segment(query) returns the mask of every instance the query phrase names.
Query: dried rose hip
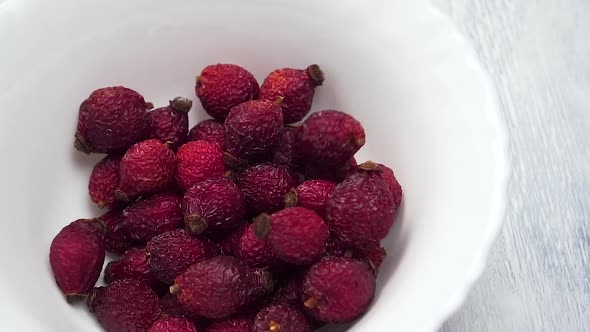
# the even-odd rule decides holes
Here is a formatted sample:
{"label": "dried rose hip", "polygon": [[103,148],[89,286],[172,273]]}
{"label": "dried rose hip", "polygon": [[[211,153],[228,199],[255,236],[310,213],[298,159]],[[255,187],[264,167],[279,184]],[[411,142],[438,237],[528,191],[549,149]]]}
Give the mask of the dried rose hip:
{"label": "dried rose hip", "polygon": [[96,316],[98,320],[104,329],[109,332],[130,331],[146,331],[151,325],[161,314],[161,310],[156,293],[141,281],[133,279],[124,279],[115,281],[106,287],[99,287],[94,289],[88,299],[88,305],[90,309]]}
{"label": "dried rose hip", "polygon": [[101,209],[107,206],[111,206],[115,201],[115,197],[114,193],[119,184],[119,167],[121,156],[117,155],[108,155],[95,165],[90,176],[88,188],[91,200]]}
{"label": "dried rose hip", "polygon": [[381,176],[392,193],[394,197],[395,208],[398,208],[401,203],[402,197],[402,190],[401,186],[395,176],[393,170],[385,165],[372,162],[373,161],[368,161],[358,166],[360,167],[358,168],[369,171],[375,170],[381,172]]}
{"label": "dried rose hip", "polygon": [[287,305],[281,305],[276,305],[270,306],[262,310],[256,317],[254,322],[254,326],[252,331],[257,332],[277,331],[284,332],[309,332],[310,330],[307,320],[303,313],[296,309]]}
{"label": "dried rose hip", "polygon": [[328,227],[319,215],[311,210],[300,207],[290,207],[270,215],[263,214],[255,219],[254,225],[256,235],[261,239],[267,238],[279,258],[284,261],[292,264],[301,265],[308,265],[321,258],[325,251],[325,244],[329,234]]}
{"label": "dried rose hip", "polygon": [[299,128],[297,134],[298,146],[298,152],[305,161],[312,162],[318,165],[337,167],[345,164],[365,143],[365,133],[363,128],[359,122],[351,116],[342,112],[331,110],[327,110],[312,114]]}
{"label": "dried rose hip", "polygon": [[128,233],[132,239],[146,243],[158,234],[181,227],[183,223],[183,217],[181,207],[182,198],[176,194],[166,193],[162,193],[141,200],[126,208],[123,212],[123,222],[118,226]]}
{"label": "dried rose hip", "polygon": [[148,115],[146,111],[152,107],[151,103],[146,103],[143,97],[138,93],[130,89],[120,86],[97,89],[80,105],[79,114],[74,146],[77,150],[87,153],[108,153],[122,151],[145,138],[147,134],[149,123]]}
{"label": "dried rose hip", "polygon": [[306,179],[313,179],[333,181],[338,183],[342,181],[347,177],[355,172],[357,168],[357,164],[355,158],[353,157],[348,160],[348,161],[341,165],[335,166],[331,166],[319,165],[313,162],[307,162],[304,168],[304,172]]}
{"label": "dried rose hip", "polygon": [[323,218],[325,217],[325,206],[328,196],[334,189],[336,185],[334,182],[326,180],[309,180],[304,182],[288,193],[285,199],[285,205],[289,207],[294,206],[300,206],[314,211]]}
{"label": "dried rose hip", "polygon": [[271,213],[279,210],[284,207],[284,197],[295,185],[292,174],[288,167],[282,165],[270,164],[260,164],[248,168],[238,175],[238,185],[244,194],[247,206],[255,212],[260,212]]}
{"label": "dried rose hip", "polygon": [[356,173],[350,176],[336,187],[329,197],[326,203],[326,221],[332,230],[344,244],[359,248],[379,241],[387,235],[392,225],[395,208],[395,203],[393,195],[382,178],[379,171],[374,170],[370,171],[359,169]]}
{"label": "dried rose hip", "polygon": [[252,267],[262,268],[276,265],[278,261],[278,258],[269,241],[260,239],[255,235],[254,230],[255,225],[253,223],[244,231],[238,242],[235,252],[235,256],[243,261],[243,262]]}
{"label": "dried rose hip", "polygon": [[159,319],[155,321],[147,331],[148,332],[198,332],[198,331],[193,322],[185,318],[177,317],[165,317]]}
{"label": "dried rose hip", "polygon": [[210,325],[206,330],[206,332],[252,332],[253,320],[246,318],[241,318],[229,318],[225,320],[215,322]]}
{"label": "dried rose hip", "polygon": [[332,323],[344,323],[353,321],[366,312],[373,298],[375,289],[375,276],[367,264],[354,259],[341,257],[327,257],[312,266],[305,276],[302,289],[302,300],[307,311],[314,317],[322,321]]}
{"label": "dried rose hip", "polygon": [[187,318],[193,321],[200,321],[201,317],[198,316],[193,313],[184,306],[178,302],[177,297],[173,294],[168,292],[160,298],[159,302],[162,309],[162,317],[178,317]]}
{"label": "dried rose hip", "polygon": [[273,101],[280,97],[284,99],[281,105],[283,112],[285,124],[297,122],[303,119],[310,111],[316,87],[322,85],[325,79],[324,74],[318,65],[314,64],[303,70],[287,68],[279,69],[272,72],[268,76],[264,81],[260,89],[260,99]]}
{"label": "dried rose hip", "polygon": [[193,265],[177,278],[174,285],[170,289],[171,293],[176,294],[180,302],[196,314],[209,318],[224,318],[236,313],[248,303],[263,295],[267,294],[273,289],[273,282],[269,273],[265,270],[249,268],[238,260],[229,256],[219,256]]}
{"label": "dried rose hip", "polygon": [[117,254],[123,254],[128,249],[135,245],[136,241],[132,239],[126,231],[120,226],[123,221],[122,211],[118,209],[114,209],[97,218],[99,220],[104,224],[105,228],[104,242],[107,251]]}
{"label": "dried rose hip", "polygon": [[214,252],[212,245],[209,241],[203,238],[191,237],[185,229],[176,229],[156,236],[148,243],[146,248],[149,259],[149,267],[154,276],[163,282],[169,285],[174,283],[174,279],[187,269],[191,265],[199,262],[211,257]]}
{"label": "dried rose hip", "polygon": [[191,187],[199,182],[212,178],[221,177],[225,173],[226,169],[223,159],[223,153],[221,149],[217,144],[202,140],[189,142],[180,147],[177,153],[176,183],[181,189],[186,191]]}
{"label": "dried rose hip", "polygon": [[170,101],[169,106],[156,109],[149,112],[150,122],[150,129],[149,138],[156,139],[168,144],[175,149],[185,142],[188,131],[188,113],[192,106],[192,100],[182,97],[177,97]]}
{"label": "dried rose hip", "polygon": [[195,89],[196,95],[200,100],[205,111],[214,118],[223,121],[233,107],[247,101],[254,99],[258,96],[259,88],[258,84],[253,75],[243,68],[239,66],[231,64],[218,64],[205,67],[201,73],[197,78]]}
{"label": "dried rose hip", "polygon": [[219,252],[223,255],[230,256],[235,256],[236,254],[237,247],[242,236],[245,231],[249,226],[249,223],[242,221],[237,228],[228,234],[224,234],[220,235],[218,234],[214,234],[213,240],[219,248]]}
{"label": "dried rose hip", "polygon": [[254,100],[243,103],[232,108],[224,123],[225,129],[225,146],[228,153],[232,158],[236,158],[243,161],[256,161],[269,155],[281,136],[281,132],[283,127],[283,116],[278,102]]}
{"label": "dried rose hip", "polygon": [[218,144],[222,149],[225,149],[225,131],[223,122],[221,122],[214,120],[210,119],[208,120],[204,120],[200,122],[191,129],[188,135],[188,141],[192,141],[203,140]]}
{"label": "dried rose hip", "polygon": [[185,225],[189,231],[194,234],[200,234],[206,231],[210,233],[233,229],[240,225],[243,220],[245,213],[245,203],[244,196],[236,184],[226,178],[221,177],[203,181],[190,188],[185,194],[182,205],[183,209]]}
{"label": "dried rose hip", "polygon": [[128,249],[118,260],[109,262],[105,268],[104,281],[108,284],[116,280],[125,279],[136,279],[144,282],[156,291],[162,290],[163,286],[156,278],[150,270],[147,256],[145,248],[141,247]]}
{"label": "dried rose hip", "polygon": [[298,168],[299,164],[299,160],[296,147],[297,143],[296,139],[297,137],[297,127],[291,126],[285,126],[282,130],[281,137],[275,147],[273,157],[273,163],[280,164],[288,166],[294,169]]}

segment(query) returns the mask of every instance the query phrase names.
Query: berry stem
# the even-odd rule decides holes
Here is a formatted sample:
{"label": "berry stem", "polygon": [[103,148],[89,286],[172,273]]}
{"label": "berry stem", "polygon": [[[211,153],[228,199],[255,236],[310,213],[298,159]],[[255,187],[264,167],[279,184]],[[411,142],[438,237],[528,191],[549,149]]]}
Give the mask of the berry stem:
{"label": "berry stem", "polygon": [[75,138],[74,144],[74,148],[79,151],[80,151],[90,155],[91,151],[90,147],[86,144],[82,138],[76,135]]}
{"label": "berry stem", "polygon": [[267,214],[263,213],[254,219],[254,233],[258,238],[262,240],[266,238],[270,232],[271,228],[272,218]]}
{"label": "berry stem", "polygon": [[317,308],[318,302],[316,298],[312,297],[310,298],[304,302],[304,306],[309,309],[314,309],[316,306]]}
{"label": "berry stem", "polygon": [[192,102],[190,99],[183,97],[179,96],[174,98],[174,99],[169,101],[169,104],[172,109],[179,112],[185,113],[189,112],[192,107]]}
{"label": "berry stem", "polygon": [[281,325],[273,321],[272,320],[269,324],[269,331],[273,332],[277,332],[281,330]]}
{"label": "berry stem", "polygon": [[316,86],[321,86],[323,83],[325,79],[325,75],[321,69],[318,64],[313,64],[308,67],[307,70],[308,75],[313,82]]}
{"label": "berry stem", "polygon": [[379,166],[378,164],[372,161],[366,161],[358,166],[358,168],[362,170],[369,171],[377,170]]}
{"label": "berry stem", "polygon": [[87,295],[86,294],[72,293],[66,293],[65,296],[67,303],[72,304],[79,301],[84,299]]}
{"label": "berry stem", "polygon": [[223,156],[223,160],[226,165],[227,166],[232,169],[240,169],[245,167],[246,163],[242,160],[238,158],[234,157],[234,156],[227,152],[225,152]]}
{"label": "berry stem", "polygon": [[180,294],[182,292],[181,287],[175,284],[171,286],[170,285],[169,292],[172,294]]}
{"label": "berry stem", "polygon": [[131,201],[126,193],[121,190],[122,189],[117,189],[116,191],[115,189],[114,195],[117,200],[125,203],[129,203]]}
{"label": "berry stem", "polygon": [[285,195],[284,202],[286,208],[290,207],[294,207],[297,206],[298,201],[298,197],[297,192],[295,188],[293,188]]}
{"label": "berry stem", "polygon": [[207,220],[198,214],[191,214],[184,217],[185,224],[190,232],[196,235],[201,234],[207,229],[208,225]]}

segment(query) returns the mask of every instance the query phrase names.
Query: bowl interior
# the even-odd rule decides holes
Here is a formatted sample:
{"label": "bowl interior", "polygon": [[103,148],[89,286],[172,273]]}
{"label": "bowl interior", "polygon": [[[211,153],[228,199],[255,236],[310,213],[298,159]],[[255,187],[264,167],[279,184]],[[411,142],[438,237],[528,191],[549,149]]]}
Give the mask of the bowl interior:
{"label": "bowl interior", "polygon": [[[372,160],[391,165],[404,189],[404,201],[393,230],[383,244],[389,254],[378,278],[378,291],[370,313],[351,327],[350,331],[381,331],[385,325],[389,330],[412,331],[434,328],[474,277],[499,220],[503,185],[503,153],[494,116],[493,95],[469,50],[448,23],[419,1],[372,2],[369,6],[361,1],[199,1],[104,1],[94,4],[64,1],[47,2],[27,0],[7,3],[0,10],[0,20],[8,29],[0,29],[0,38],[9,46],[0,69],[0,103],[3,113],[1,150],[4,160],[2,200],[10,205],[3,212],[5,238],[0,245],[7,252],[0,276],[5,300],[2,306],[14,313],[3,324],[22,328],[24,316],[28,330],[61,331],[97,331],[101,330],[82,304],[73,308],[64,301],[52,280],[47,257],[49,244],[60,228],[74,219],[99,215],[87,197],[87,180],[93,164],[101,157],[78,154],[72,147],[78,105],[95,88],[121,84],[137,90],[158,107],[177,95],[194,97],[195,74],[210,63],[238,63],[252,72],[260,81],[273,69],[284,67],[303,68],[312,63],[320,63],[326,74],[326,83],[318,89],[313,110],[336,109],[350,113],[362,122],[367,134],[367,145],[357,154],[357,161]],[[190,113],[191,125],[206,117],[198,102]],[[21,34],[8,34],[16,28]]]}

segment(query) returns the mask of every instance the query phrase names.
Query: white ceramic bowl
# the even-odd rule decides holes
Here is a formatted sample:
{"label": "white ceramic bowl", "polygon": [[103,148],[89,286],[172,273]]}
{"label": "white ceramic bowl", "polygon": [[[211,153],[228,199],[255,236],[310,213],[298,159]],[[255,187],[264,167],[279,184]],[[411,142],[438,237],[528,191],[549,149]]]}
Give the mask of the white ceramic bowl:
{"label": "white ceramic bowl", "polygon": [[[449,22],[425,1],[307,0],[215,0],[170,1],[132,0],[77,1],[9,0],[0,7],[0,127],[2,223],[0,290],[0,331],[100,331],[98,325],[82,305],[71,307],[64,301],[52,279],[48,263],[48,246],[59,229],[74,219],[98,215],[85,191],[91,167],[100,156],[85,156],[72,148],[78,105],[94,88],[121,84],[137,90],[158,106],[177,94],[194,97],[194,78],[203,66],[213,63],[238,63],[251,70],[260,81],[274,68],[319,63],[328,75],[325,83],[318,91],[313,110],[333,108],[349,112],[362,121],[367,133],[367,144],[357,155],[359,161],[370,159],[392,165],[404,188],[404,203],[394,228],[383,244],[389,253],[378,280],[378,291],[372,309],[349,331],[433,331],[459,305],[484,266],[487,252],[502,222],[507,174],[506,139],[499,117],[492,87],[471,50]],[[192,123],[205,117],[198,102],[190,115]]]}

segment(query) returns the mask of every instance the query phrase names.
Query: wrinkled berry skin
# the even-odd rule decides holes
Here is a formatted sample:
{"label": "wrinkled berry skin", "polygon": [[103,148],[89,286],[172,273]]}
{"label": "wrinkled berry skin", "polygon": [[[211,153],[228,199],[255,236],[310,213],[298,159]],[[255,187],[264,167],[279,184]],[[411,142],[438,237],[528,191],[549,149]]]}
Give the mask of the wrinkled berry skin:
{"label": "wrinkled berry skin", "polygon": [[228,256],[219,256],[193,265],[177,278],[174,285],[170,289],[171,293],[176,294],[180,302],[196,314],[209,318],[225,318],[237,312],[246,304],[271,291],[273,286],[270,274],[263,270],[251,269],[235,258]]}
{"label": "wrinkled berry skin", "polygon": [[253,325],[253,321],[247,318],[230,318],[225,320],[215,322],[210,325],[206,330],[206,332],[251,332]]}
{"label": "wrinkled berry skin", "polygon": [[381,265],[386,255],[385,249],[381,247],[379,242],[369,244],[359,248],[355,248],[347,246],[332,233],[331,233],[326,243],[326,256],[344,257],[355,258],[366,262],[371,267],[375,274],[377,274]]}
{"label": "wrinkled berry skin", "polygon": [[108,155],[100,161],[94,166],[89,180],[88,189],[91,200],[101,209],[107,206],[111,206],[115,201],[115,197],[114,193],[119,184],[119,167],[121,156],[117,155]]}
{"label": "wrinkled berry skin", "polygon": [[383,180],[378,171],[369,171],[359,170],[338,185],[330,195],[326,203],[326,222],[344,244],[359,248],[379,241],[387,235],[393,223],[395,208],[395,203],[393,195]]}
{"label": "wrinkled berry skin", "polygon": [[108,153],[122,151],[145,138],[147,134],[149,125],[149,119],[146,111],[150,106],[139,93],[121,86],[96,89],[80,106],[74,147],[79,150],[86,153]]}
{"label": "wrinkled berry skin", "polygon": [[361,261],[349,258],[333,257],[327,257],[311,267],[305,276],[302,288],[302,300],[307,311],[314,317],[322,321],[330,323],[345,323],[350,322],[358,318],[366,312],[372,301],[375,289],[375,277],[367,264]]}
{"label": "wrinkled berry skin", "polygon": [[299,272],[299,273],[295,272],[287,280],[283,281],[281,286],[273,295],[271,303],[275,305],[281,304],[291,306],[297,308],[302,308],[301,295],[301,290],[303,279],[303,274]]}
{"label": "wrinkled berry skin", "polygon": [[250,100],[257,98],[259,91],[259,86],[253,75],[243,68],[239,66],[231,64],[217,64],[205,67],[197,79],[195,90],[197,96],[200,100],[205,111],[216,120],[223,121],[233,107]]}
{"label": "wrinkled berry skin", "polygon": [[230,230],[236,228],[243,220],[245,213],[245,201],[244,196],[236,184],[224,177],[209,179],[196,184],[187,191],[184,196],[182,205],[184,216],[185,226],[194,234],[200,234],[206,231],[209,233]]}
{"label": "wrinkled berry skin", "polygon": [[120,200],[126,202],[140,195],[153,194],[161,191],[169,187],[173,180],[176,166],[176,159],[173,151],[160,141],[155,139],[151,139],[133,145],[125,154],[120,163],[120,178],[119,187],[115,192],[116,197]]}
{"label": "wrinkled berry skin", "polygon": [[125,279],[136,279],[144,282],[157,292],[164,287],[155,277],[151,272],[149,267],[148,258],[145,248],[141,247],[128,249],[118,260],[109,262],[105,268],[104,281],[108,284],[116,280]]}
{"label": "wrinkled berry skin", "polygon": [[173,294],[168,292],[162,296],[159,301],[162,311],[162,317],[178,317],[187,318],[193,321],[197,321],[201,319],[200,317],[194,314],[189,310],[178,302],[177,297]]}
{"label": "wrinkled berry skin", "polygon": [[334,189],[336,185],[334,182],[326,180],[308,180],[296,187],[295,191],[289,193],[286,199],[290,204],[294,203],[299,206],[312,210],[323,218],[325,217],[325,205],[328,197]]}
{"label": "wrinkled berry skin", "polygon": [[185,318],[175,317],[165,317],[159,319],[155,321],[147,331],[148,332],[198,332],[198,331],[194,324],[189,320]]}
{"label": "wrinkled berry skin", "polygon": [[174,149],[176,149],[186,141],[188,130],[188,113],[193,103],[188,99],[181,97],[177,97],[170,101],[170,105],[153,110],[148,113],[150,118],[150,127],[149,138],[156,139],[168,144]]}
{"label": "wrinkled berry skin", "polygon": [[177,153],[176,183],[184,192],[194,185],[204,180],[223,176],[226,170],[223,160],[223,152],[217,144],[203,140],[189,142],[180,147]]}
{"label": "wrinkled berry skin", "polygon": [[298,147],[298,152],[305,161],[314,163],[318,165],[337,167],[342,165],[354,155],[365,143],[365,133],[363,128],[359,122],[351,116],[345,113],[333,110],[327,110],[312,114],[299,128],[297,133]]}
{"label": "wrinkled berry skin", "polygon": [[318,65],[311,65],[307,69],[302,70],[287,68],[275,70],[266,77],[260,89],[260,100],[266,100],[273,101],[280,97],[284,98],[280,108],[282,107],[285,124],[294,123],[303,119],[310,111],[316,87],[322,85],[324,79],[324,75]]}
{"label": "wrinkled berry skin", "polygon": [[120,227],[126,231],[132,239],[146,243],[155,236],[170,230],[182,227],[183,223],[183,217],[181,207],[182,198],[176,194],[168,193],[162,193],[141,200],[126,208],[123,212],[123,221]]}
{"label": "wrinkled berry skin", "polygon": [[71,223],[60,231],[53,240],[50,246],[49,259],[56,283],[69,302],[87,294],[94,286],[99,277],[105,257],[105,250],[103,238],[102,227],[96,220],[90,220],[80,219]]}
{"label": "wrinkled berry skin", "polygon": [[248,161],[254,161],[264,157],[271,153],[273,148],[280,139],[283,126],[283,117],[280,106],[276,102],[268,101],[255,100],[243,103],[235,107],[231,110],[224,123],[225,131],[225,146],[228,153],[233,157]]}
{"label": "wrinkled berry skin", "polygon": [[402,188],[395,176],[393,170],[385,165],[381,164],[378,164],[378,168],[382,171],[381,175],[385,182],[388,187],[393,194],[395,207],[398,208],[401,203],[402,198],[403,194],[402,192]]}
{"label": "wrinkled berry skin", "polygon": [[105,228],[104,242],[107,251],[117,254],[123,254],[128,249],[135,245],[136,241],[132,239],[126,231],[120,226],[123,221],[122,211],[118,209],[114,209],[96,218],[104,224]]}
{"label": "wrinkled berry skin", "polygon": [[295,185],[292,174],[288,167],[281,165],[267,163],[253,166],[248,168],[238,175],[238,185],[244,194],[247,206],[254,210],[251,212],[259,212],[272,213],[281,209],[284,207],[284,200],[285,196]]}
{"label": "wrinkled berry skin", "polygon": [[254,332],[280,331],[283,332],[309,332],[310,330],[306,318],[302,312],[292,307],[285,305],[274,305],[266,308],[259,312],[254,321],[254,326],[252,330]]}
{"label": "wrinkled berry skin", "polygon": [[295,169],[299,166],[299,160],[297,155],[297,151],[296,147],[297,143],[297,127],[285,126],[282,130],[281,137],[275,147],[273,155],[273,163],[285,165]]}
{"label": "wrinkled berry skin", "polygon": [[98,320],[104,329],[108,332],[119,332],[124,331],[137,332],[146,331],[151,325],[161,314],[161,310],[156,293],[141,281],[133,279],[123,279],[114,281],[113,283],[105,287],[95,288],[89,298],[88,303],[91,312],[94,312]]}
{"label": "wrinkled berry skin", "polygon": [[223,235],[214,237],[214,240],[219,249],[221,255],[235,256],[236,254],[237,247],[242,236],[245,231],[249,226],[248,222],[243,221],[239,224],[237,228],[228,234]]}
{"label": "wrinkled berry skin", "polygon": [[235,256],[251,267],[261,268],[274,266],[278,263],[278,258],[269,241],[260,239],[255,235],[254,230],[255,225],[251,224],[243,233],[238,242],[235,253]]}
{"label": "wrinkled berry skin", "polygon": [[[270,230],[268,234],[268,240],[276,253],[280,259],[291,264],[302,265],[308,265],[320,259],[325,251],[325,246],[329,233],[328,226],[317,213],[311,210],[300,207],[290,207],[275,213],[270,216]],[[267,222],[263,215],[254,222],[257,228],[266,228],[263,224]],[[256,235],[264,236],[261,232]]]}
{"label": "wrinkled berry skin", "polygon": [[343,181],[347,177],[355,172],[357,168],[357,164],[355,158],[353,157],[348,160],[348,161],[341,165],[337,166],[332,166],[318,165],[312,162],[306,163],[304,169],[304,174],[307,179],[312,179],[325,180],[332,181],[338,183]]}
{"label": "wrinkled berry skin", "polygon": [[190,236],[186,230],[182,229],[177,229],[156,236],[147,244],[146,248],[149,258],[149,267],[154,276],[163,282],[169,285],[173,284],[175,279],[190,266],[211,257],[214,252],[211,244],[207,239]]}
{"label": "wrinkled berry skin", "polygon": [[221,149],[225,149],[225,131],[223,122],[221,122],[214,120],[210,119],[208,120],[204,120],[195,125],[190,131],[188,135],[188,141],[205,140],[213,143],[217,143],[221,148]]}

